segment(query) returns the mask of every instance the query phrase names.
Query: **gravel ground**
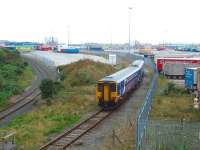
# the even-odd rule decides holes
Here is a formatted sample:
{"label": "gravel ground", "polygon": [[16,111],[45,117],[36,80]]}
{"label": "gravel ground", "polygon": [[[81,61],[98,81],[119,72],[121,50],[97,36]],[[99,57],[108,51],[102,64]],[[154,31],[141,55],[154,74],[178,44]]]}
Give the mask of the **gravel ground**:
{"label": "gravel ground", "polygon": [[141,105],[148,89],[147,82],[147,78],[144,78],[143,82],[139,88],[135,90],[127,101],[115,112],[105,120],[99,125],[86,135],[85,135],[79,140],[70,147],[71,150],[101,150],[103,144],[104,146],[106,138],[108,135],[112,135],[113,130],[118,129],[127,125],[130,121],[131,120],[135,120],[136,116],[137,115],[135,115],[138,109]]}
{"label": "gravel ground", "polygon": [[47,65],[48,66],[57,66],[55,67],[62,65],[66,65],[80,60],[89,59],[95,61],[101,62],[104,63],[108,63],[108,59],[107,61],[105,58],[97,56],[83,54],[79,53],[77,54],[61,53],[57,53],[50,51],[32,51],[32,52],[24,54],[22,55],[36,59],[37,61],[41,61]]}

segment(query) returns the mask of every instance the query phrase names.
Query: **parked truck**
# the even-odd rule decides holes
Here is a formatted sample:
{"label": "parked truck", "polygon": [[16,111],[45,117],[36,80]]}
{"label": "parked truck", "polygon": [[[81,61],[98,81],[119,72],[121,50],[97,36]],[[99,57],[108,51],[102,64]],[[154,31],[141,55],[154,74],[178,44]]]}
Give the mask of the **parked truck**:
{"label": "parked truck", "polygon": [[199,64],[185,63],[166,63],[163,68],[163,72],[164,74],[167,78],[176,79],[184,79],[185,77],[185,68],[192,67],[200,67],[200,65]]}
{"label": "parked truck", "polygon": [[[200,68],[198,67],[187,67],[189,68],[185,68],[185,88],[192,91],[197,90],[197,83],[200,82],[199,78],[200,76],[198,75],[200,72]],[[199,84],[200,86],[200,83]]]}
{"label": "parked truck", "polygon": [[158,72],[162,73],[165,65],[166,63],[170,63],[177,64],[177,63],[182,64],[195,64],[200,66],[200,59],[199,57],[195,58],[187,57],[188,58],[184,57],[177,58],[177,57],[175,58],[165,57],[163,58],[157,58],[156,60],[156,64]]}

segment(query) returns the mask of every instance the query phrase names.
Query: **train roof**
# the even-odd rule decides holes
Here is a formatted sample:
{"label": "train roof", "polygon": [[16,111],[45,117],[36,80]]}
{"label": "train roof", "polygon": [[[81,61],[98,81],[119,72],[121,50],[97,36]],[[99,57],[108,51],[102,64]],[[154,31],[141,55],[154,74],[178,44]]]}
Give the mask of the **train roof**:
{"label": "train roof", "polygon": [[141,68],[144,64],[144,60],[137,60],[133,62],[130,66],[138,67]]}
{"label": "train roof", "polygon": [[121,82],[123,80],[127,78],[138,71],[144,64],[144,61],[142,60],[139,60],[135,61],[128,67],[117,72],[111,75],[107,76],[100,80],[101,81],[108,81]]}
{"label": "train roof", "polygon": [[157,58],[157,61],[159,59],[172,60],[200,60],[200,57],[175,57],[177,58],[173,57],[159,57],[161,58]]}
{"label": "train roof", "polygon": [[200,69],[200,67],[186,67],[186,69],[195,70]]}

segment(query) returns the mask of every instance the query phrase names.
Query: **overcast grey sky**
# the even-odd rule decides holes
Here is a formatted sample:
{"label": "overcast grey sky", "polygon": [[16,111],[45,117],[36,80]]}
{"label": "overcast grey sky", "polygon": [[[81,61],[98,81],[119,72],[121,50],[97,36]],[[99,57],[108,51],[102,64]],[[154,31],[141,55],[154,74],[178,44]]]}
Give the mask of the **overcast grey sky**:
{"label": "overcast grey sky", "polygon": [[166,41],[167,42],[200,42],[200,23],[199,19],[200,11],[200,4],[199,0],[0,0],[0,39],[16,40],[21,41],[42,41],[44,37],[51,36],[57,37],[60,42],[67,42],[67,36],[68,26],[70,26],[70,43],[98,42],[107,43],[111,43],[111,34],[113,43],[121,43],[128,42],[128,8],[129,6],[133,7],[131,21],[132,21],[131,28],[131,41],[137,40],[143,42],[150,42],[154,43]]}

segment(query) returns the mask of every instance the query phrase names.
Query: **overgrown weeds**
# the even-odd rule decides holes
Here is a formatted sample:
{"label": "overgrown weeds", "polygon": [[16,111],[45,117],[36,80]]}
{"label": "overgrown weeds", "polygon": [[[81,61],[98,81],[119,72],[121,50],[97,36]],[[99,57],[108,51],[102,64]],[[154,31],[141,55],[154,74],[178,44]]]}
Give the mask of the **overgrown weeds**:
{"label": "overgrown weeds", "polygon": [[153,100],[152,109],[150,114],[152,119],[172,119],[179,120],[183,119],[187,120],[198,121],[200,120],[200,111],[194,109],[193,106],[193,95],[192,95],[186,91],[183,87],[179,87],[175,85],[176,84],[170,82],[161,75],[162,76],[159,76],[157,89]]}
{"label": "overgrown weeds", "polygon": [[1,49],[0,50],[0,108],[6,107],[10,103],[9,100],[10,97],[20,93],[30,84],[33,79],[33,75],[32,70],[22,59],[19,54],[20,53],[15,52],[11,52],[7,50]]}
{"label": "overgrown weeds", "polygon": [[[18,148],[24,150],[32,150],[37,149],[39,145],[41,145],[48,140],[49,137],[62,132],[65,128],[69,128],[80,120],[84,116],[82,115],[97,109],[97,105],[95,99],[95,95],[96,81],[107,75],[108,75],[116,71],[112,66],[96,62],[86,60],[84,61],[80,61],[60,68],[63,79],[61,80],[61,85],[63,85],[63,88],[58,88],[60,87],[60,83],[55,82],[53,90],[57,93],[54,93],[51,99],[51,105],[41,104],[39,106],[35,107],[33,111],[19,117],[15,119],[6,127],[1,129],[2,131],[7,130],[12,130],[17,132],[16,140],[18,145]],[[84,78],[84,77],[86,72],[88,77]]]}

